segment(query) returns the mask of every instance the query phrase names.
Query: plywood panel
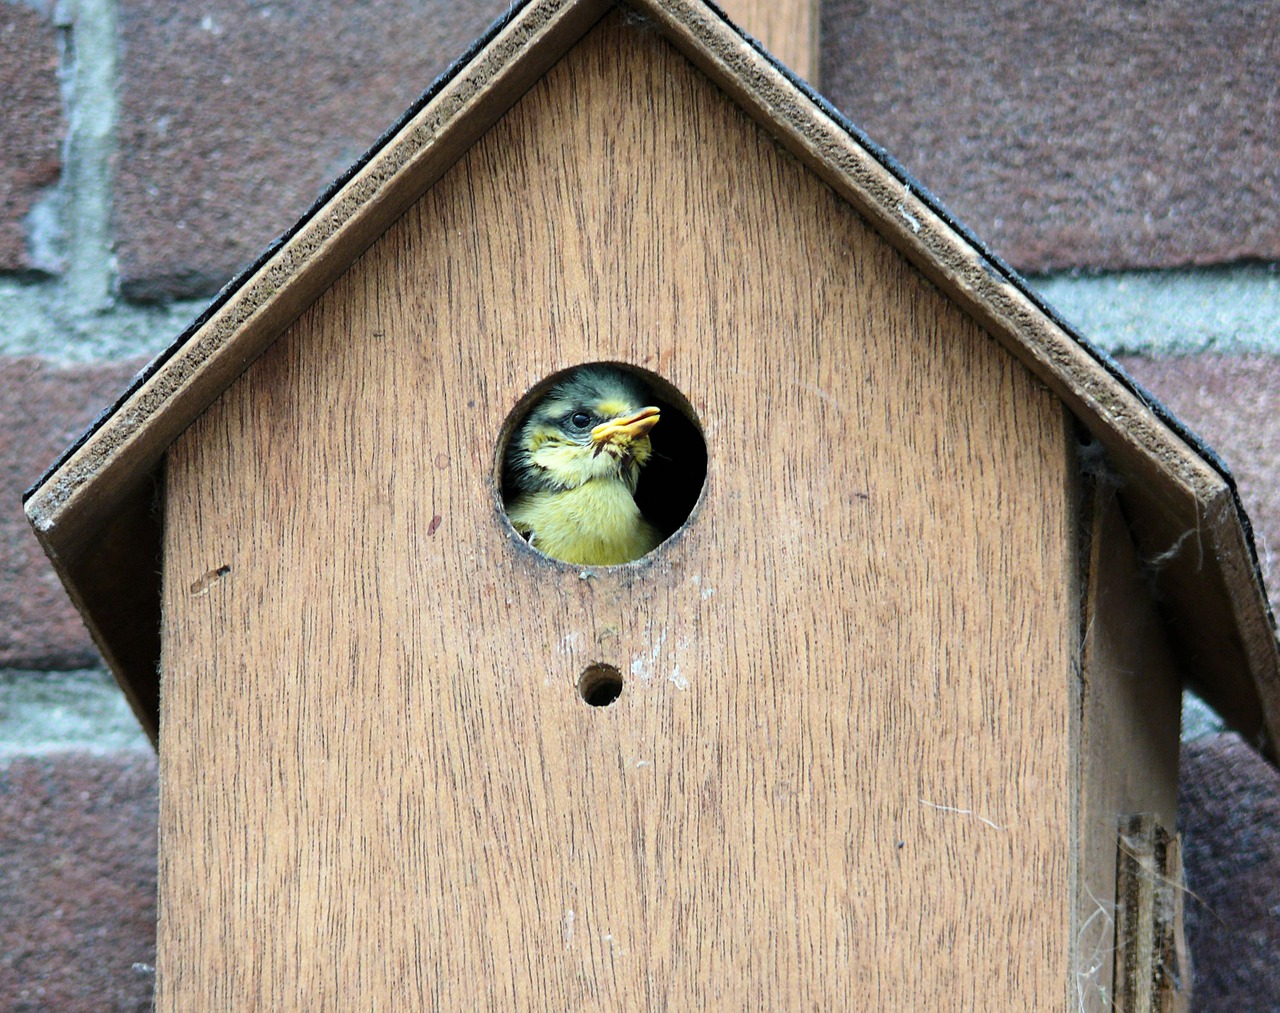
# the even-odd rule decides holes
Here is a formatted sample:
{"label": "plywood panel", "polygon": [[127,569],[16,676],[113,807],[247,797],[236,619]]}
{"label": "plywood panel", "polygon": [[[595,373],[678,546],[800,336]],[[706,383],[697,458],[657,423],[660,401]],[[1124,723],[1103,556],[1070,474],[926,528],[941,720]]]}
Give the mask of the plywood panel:
{"label": "plywood panel", "polygon": [[1077,896],[1076,979],[1080,1010],[1110,1011],[1116,992],[1113,974],[1116,939],[1116,848],[1121,822],[1138,813],[1165,827],[1176,827],[1181,681],[1141,563],[1133,544],[1112,483],[1105,479],[1092,489],[1087,522],[1087,584],[1081,704],[1081,881]]}
{"label": "plywood panel", "polygon": [[[159,995],[160,1008],[253,1007],[806,1008],[1044,1008],[1063,1004],[1070,954],[1068,744],[1076,596],[1067,432],[1060,403],[656,36],[611,18],[551,72],[182,437],[169,453],[164,638]],[[521,544],[496,509],[495,442],[509,408],[550,371],[592,359],[622,359],[658,371],[688,396],[705,426],[710,465],[705,497],[685,531],[640,564],[587,572],[543,559]],[[615,706],[588,708],[574,690],[580,671],[597,661],[617,665],[627,682]]]}

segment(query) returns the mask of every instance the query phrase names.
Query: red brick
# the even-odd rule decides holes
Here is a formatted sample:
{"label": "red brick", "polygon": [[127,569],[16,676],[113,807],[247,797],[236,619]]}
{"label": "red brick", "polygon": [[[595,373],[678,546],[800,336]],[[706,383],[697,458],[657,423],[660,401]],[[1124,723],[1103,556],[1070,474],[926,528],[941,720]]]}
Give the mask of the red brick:
{"label": "red brick", "polygon": [[98,664],[98,656],[76,612],[41,549],[21,509],[21,494],[123,389],[142,362],[59,368],[35,358],[0,358],[0,452],[0,595],[0,667],[31,668],[70,668]]}
{"label": "red brick", "polygon": [[122,49],[116,220],[121,289],[131,299],[156,299],[212,293],[298,218],[330,180],[346,169],[507,6],[500,0],[376,0],[355,4],[334,0],[256,4],[218,0],[191,6],[160,0],[122,0],[121,11]]}
{"label": "red brick", "polygon": [[1195,978],[1194,991],[1195,1009],[1201,1013],[1280,1010],[1280,837],[1280,773],[1233,734],[1205,737],[1184,745],[1181,772],[1180,806],[1188,890],[1187,927]]}
{"label": "red brick", "polygon": [[50,21],[31,8],[17,3],[0,3],[0,137],[0,260],[0,270],[21,271],[31,267],[27,254],[24,219],[43,190],[57,182],[61,169],[61,145],[64,129],[61,110],[56,32]]}
{"label": "red brick", "polygon": [[15,1011],[57,1010],[66,1013],[150,1009],[153,977],[146,969],[155,963],[157,772],[155,757],[141,751],[98,756],[60,752],[43,758],[14,758],[0,764],[0,1009]]}
{"label": "red brick", "polygon": [[1169,0],[1159,3],[1082,4],[1071,0],[1002,0],[986,4],[869,3],[864,0],[827,0],[823,4],[821,85],[833,103],[883,145],[979,235],[1016,266],[1029,272],[1064,267],[1125,268],[1215,263],[1249,257],[1280,259],[1280,173],[1280,103],[1275,101],[1277,55],[1280,51],[1280,0]]}
{"label": "red brick", "polygon": [[[1280,258],[1280,204],[1274,200],[1280,152],[1280,105],[1273,101],[1274,55],[1280,40],[1280,0],[1085,7],[1063,1],[956,6],[867,4],[859,0],[828,0],[823,7],[822,87],[839,107],[883,144],[999,252],[1026,271],[1065,267],[1116,268],[1214,263],[1247,257]],[[331,1],[251,6],[220,0],[194,7],[149,0],[124,0],[116,219],[122,290],[133,299],[209,294],[297,218],[328,181],[346,167],[503,8],[500,0],[375,0],[358,6]]]}
{"label": "red brick", "polygon": [[1231,468],[1251,520],[1273,609],[1280,610],[1280,358],[1262,355],[1238,356],[1208,354],[1175,358],[1123,358],[1122,365],[1217,451]]}

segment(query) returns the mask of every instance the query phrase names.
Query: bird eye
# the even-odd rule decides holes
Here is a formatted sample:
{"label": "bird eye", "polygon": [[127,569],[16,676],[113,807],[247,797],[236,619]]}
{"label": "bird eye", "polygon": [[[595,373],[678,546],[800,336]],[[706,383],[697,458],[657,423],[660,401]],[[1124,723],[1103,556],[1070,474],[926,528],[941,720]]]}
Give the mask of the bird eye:
{"label": "bird eye", "polygon": [[588,413],[581,411],[577,411],[572,414],[571,421],[574,426],[579,429],[583,429],[587,428],[591,421],[591,417]]}

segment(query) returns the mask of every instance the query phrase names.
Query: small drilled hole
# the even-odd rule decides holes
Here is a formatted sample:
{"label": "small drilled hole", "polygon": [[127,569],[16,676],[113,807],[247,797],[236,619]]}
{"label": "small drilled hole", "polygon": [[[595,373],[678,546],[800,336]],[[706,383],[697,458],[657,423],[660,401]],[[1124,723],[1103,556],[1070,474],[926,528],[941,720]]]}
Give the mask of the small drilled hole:
{"label": "small drilled hole", "polygon": [[584,670],[578,681],[578,689],[581,697],[588,704],[594,707],[603,707],[613,703],[622,694],[623,682],[621,673],[615,666],[604,664],[592,664]]}

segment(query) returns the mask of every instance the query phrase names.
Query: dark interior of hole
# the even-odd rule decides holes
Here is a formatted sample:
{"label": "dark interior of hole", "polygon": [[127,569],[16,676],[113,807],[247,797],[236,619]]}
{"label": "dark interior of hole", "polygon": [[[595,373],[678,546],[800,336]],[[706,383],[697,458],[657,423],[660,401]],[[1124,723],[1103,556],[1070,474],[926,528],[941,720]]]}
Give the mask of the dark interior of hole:
{"label": "dark interior of hole", "polygon": [[647,519],[659,529],[665,539],[675,532],[689,517],[705,483],[707,467],[707,454],[704,440],[697,426],[678,408],[655,395],[654,404],[662,410],[661,420],[650,435],[654,455],[641,473],[635,496],[637,504]]}
{"label": "dark interior of hole", "polygon": [[599,707],[611,704],[621,695],[623,684],[620,674],[615,670],[601,667],[590,671],[583,680],[580,689],[583,700],[591,706]]}
{"label": "dark interior of hole", "polygon": [[[649,433],[654,454],[641,473],[635,496],[637,504],[646,518],[659,530],[665,540],[683,525],[693,511],[706,479],[708,458],[705,441],[698,426],[681,407],[663,396],[661,380],[655,384],[653,375],[639,369],[628,369],[647,385],[651,395],[649,402],[662,411],[661,422]],[[503,503],[509,503],[517,493],[503,473]],[[515,437],[528,414],[525,409],[512,427],[510,438]],[[549,387],[549,383],[530,401],[529,409]]]}

